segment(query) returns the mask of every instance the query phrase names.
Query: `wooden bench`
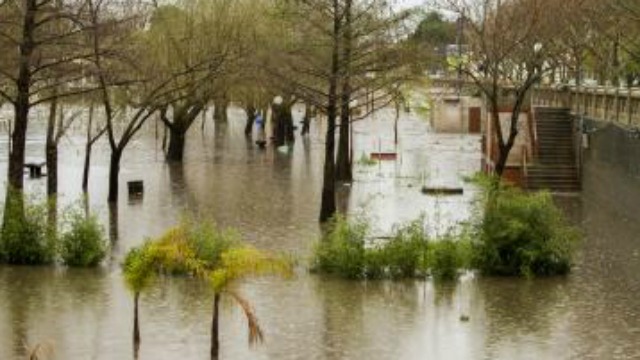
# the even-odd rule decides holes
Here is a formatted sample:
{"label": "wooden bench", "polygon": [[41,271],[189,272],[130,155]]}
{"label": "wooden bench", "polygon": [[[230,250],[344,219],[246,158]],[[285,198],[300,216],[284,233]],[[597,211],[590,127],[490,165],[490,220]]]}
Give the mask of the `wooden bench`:
{"label": "wooden bench", "polygon": [[370,154],[371,159],[376,160],[381,160],[379,161],[386,160],[396,160],[397,156],[398,155],[394,152],[374,152]]}
{"label": "wooden bench", "polygon": [[24,167],[28,169],[30,178],[39,178],[43,176],[42,169],[46,164],[46,162],[30,162],[24,164]]}
{"label": "wooden bench", "polygon": [[423,194],[430,195],[462,195],[463,193],[463,189],[461,188],[438,187],[431,187],[423,186],[421,190]]}

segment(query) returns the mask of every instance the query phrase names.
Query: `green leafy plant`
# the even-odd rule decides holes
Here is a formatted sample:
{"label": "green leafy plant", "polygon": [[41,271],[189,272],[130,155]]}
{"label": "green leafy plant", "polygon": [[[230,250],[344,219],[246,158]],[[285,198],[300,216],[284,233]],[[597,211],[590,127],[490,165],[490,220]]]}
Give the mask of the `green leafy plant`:
{"label": "green leafy plant", "polygon": [[350,224],[343,216],[338,216],[333,219],[327,232],[321,241],[316,245],[311,266],[312,271],[320,273],[331,274],[349,279],[422,278],[430,274],[439,279],[448,280],[457,278],[458,270],[469,267],[470,244],[467,239],[450,238],[431,240],[425,231],[423,218],[396,227],[389,238],[372,239],[369,233],[369,226],[365,220],[357,219]]}
{"label": "green leafy plant", "polygon": [[[314,256],[311,268],[313,271],[331,274],[336,274],[347,278],[356,279],[365,278],[367,273],[366,269],[365,238],[368,233],[368,224],[364,221],[356,220],[350,224],[343,215],[336,215],[328,225],[328,230],[324,237],[316,246],[314,252]],[[368,263],[374,262],[376,257],[370,256]]]}
{"label": "green leafy plant", "polygon": [[578,231],[569,224],[561,210],[556,207],[550,194],[545,192],[527,193],[513,187],[493,182],[484,183],[484,212],[478,227],[478,239],[474,251],[474,265],[485,274],[498,275],[545,276],[569,273],[571,266],[573,253],[579,237]]}
{"label": "green leafy plant", "polygon": [[106,256],[108,247],[104,232],[97,219],[94,215],[86,216],[78,211],[72,211],[67,215],[66,222],[67,229],[59,235],[59,251],[62,262],[66,265],[77,267],[88,267],[98,265]]}
{"label": "green leafy plant", "polygon": [[156,275],[188,275],[209,281],[214,291],[214,300],[212,324],[211,356],[217,359],[219,350],[219,305],[222,293],[230,295],[242,309],[247,319],[249,332],[249,342],[262,341],[263,335],[255,314],[248,301],[232,287],[239,280],[250,276],[271,275],[289,276],[293,271],[293,263],[288,258],[261,251],[242,243],[237,232],[233,230],[220,230],[213,224],[185,219],[180,225],[170,229],[157,239],[145,242],[141,247],[131,249],[122,265],[125,281],[134,294],[134,348],[136,352],[140,342],[140,336],[138,312],[140,294],[151,284]]}
{"label": "green leafy plant", "polygon": [[24,202],[21,197],[14,197],[15,200],[9,203],[5,208],[5,218],[0,239],[0,253],[4,262],[11,264],[38,265],[54,263],[56,251],[55,246],[55,237],[48,232],[47,223],[47,210],[46,205],[35,205],[30,203]]}

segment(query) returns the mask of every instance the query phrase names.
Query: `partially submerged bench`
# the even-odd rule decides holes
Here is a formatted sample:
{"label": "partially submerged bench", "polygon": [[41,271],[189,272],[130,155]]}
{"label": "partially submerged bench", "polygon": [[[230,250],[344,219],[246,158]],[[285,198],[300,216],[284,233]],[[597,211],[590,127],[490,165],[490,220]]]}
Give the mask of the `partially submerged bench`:
{"label": "partially submerged bench", "polygon": [[43,176],[42,168],[46,165],[46,162],[42,161],[40,162],[29,162],[24,164],[24,167],[28,169],[30,178],[39,178]]}
{"label": "partially submerged bench", "polygon": [[132,181],[128,181],[127,183],[128,189],[128,193],[130,197],[141,197],[143,196],[144,188],[143,181],[141,180],[134,180]]}

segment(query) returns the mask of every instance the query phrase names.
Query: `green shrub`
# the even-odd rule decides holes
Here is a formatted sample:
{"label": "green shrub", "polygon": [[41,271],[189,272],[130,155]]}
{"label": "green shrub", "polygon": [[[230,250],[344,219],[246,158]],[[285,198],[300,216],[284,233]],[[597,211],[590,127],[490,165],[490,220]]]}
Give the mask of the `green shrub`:
{"label": "green shrub", "polygon": [[367,244],[367,239],[369,235],[367,223],[361,220],[350,223],[342,216],[337,216],[332,222],[328,232],[316,247],[312,264],[312,271],[331,274],[351,279],[414,278],[426,277],[429,273],[442,279],[455,279],[459,268],[468,267],[468,249],[468,242],[458,242],[451,239],[442,242],[430,241],[424,229],[422,218],[397,227],[390,238],[380,239],[372,244]]}
{"label": "green shrub", "polygon": [[529,194],[509,186],[485,186],[486,202],[484,206],[484,214],[479,225],[479,238],[475,250],[475,266],[485,274],[500,275],[546,276],[566,273],[570,271],[572,254],[578,237],[577,231],[569,225],[562,213],[555,205],[550,195],[545,192]]}
{"label": "green shrub", "polygon": [[427,271],[426,267],[427,263],[426,260],[428,245],[429,244],[427,235],[424,230],[423,221],[423,217],[407,224],[397,227],[394,231],[392,238],[374,251],[381,253],[382,260],[379,265],[385,277],[398,278],[409,278],[419,276],[425,276]]}
{"label": "green shrub", "polygon": [[428,255],[428,266],[433,277],[439,280],[453,280],[457,278],[460,270],[470,268],[471,250],[470,252],[471,243],[463,238],[456,238],[448,235],[442,239],[430,243]]}
{"label": "green shrub", "polygon": [[24,202],[21,196],[17,195],[5,208],[6,212],[1,234],[0,243],[0,253],[4,262],[11,264],[38,265],[49,264],[53,262],[55,258],[55,238],[49,235],[47,229],[47,213],[46,205],[34,205]]}
{"label": "green shrub", "polygon": [[[335,274],[346,278],[355,279],[361,279],[366,277],[366,269],[365,238],[368,232],[368,225],[362,221],[357,221],[353,223],[349,223],[343,216],[337,215],[332,220],[328,226],[328,232],[317,245],[314,252],[314,257],[311,269],[315,271],[330,274]],[[376,262],[375,256],[368,258],[368,262]]]}
{"label": "green shrub", "polygon": [[65,265],[77,267],[88,267],[98,265],[106,256],[108,247],[104,232],[96,217],[93,215],[87,217],[79,211],[71,210],[66,216],[66,230],[59,235],[59,254],[62,261]]}

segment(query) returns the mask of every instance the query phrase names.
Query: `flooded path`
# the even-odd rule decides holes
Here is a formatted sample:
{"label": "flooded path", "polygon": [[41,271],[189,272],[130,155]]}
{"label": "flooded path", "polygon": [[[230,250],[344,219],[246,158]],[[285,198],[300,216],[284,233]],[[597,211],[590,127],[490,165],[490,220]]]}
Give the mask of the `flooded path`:
{"label": "flooded path", "polygon": [[[311,275],[301,269],[293,280],[258,279],[241,284],[239,291],[251,301],[265,331],[265,344],[248,348],[244,318],[231,303],[222,302],[221,341],[223,359],[624,359],[640,357],[640,261],[637,217],[640,202],[612,201],[608,179],[614,177],[628,197],[640,198],[638,180],[625,178],[615,169],[588,162],[584,196],[560,200],[586,235],[575,271],[566,278],[529,280],[465,277],[456,285],[435,285],[431,282],[353,282]],[[125,289],[118,264],[126,250],[176,223],[182,214],[195,212],[241,231],[245,239],[258,247],[289,252],[305,260],[319,234],[318,219],[323,153],[322,129],[313,122],[310,139],[298,140],[291,154],[260,150],[244,140],[242,111],[231,109],[229,126],[216,128],[209,122],[204,134],[195,127],[190,133],[184,165],[165,163],[152,126],[124,154],[121,182],[123,190],[127,180],[144,179],[144,200],[130,203],[122,190],[117,221],[118,237],[107,265],[99,269],[55,269],[47,267],[0,267],[0,359],[23,359],[24,344],[50,343],[55,350],[55,359],[131,359],[132,296]],[[469,216],[474,189],[460,179],[479,169],[479,143],[478,138],[431,134],[426,124],[405,113],[400,121],[399,145],[393,145],[392,113],[381,113],[374,119],[356,124],[355,161],[370,151],[398,151],[399,160],[372,166],[356,165],[354,186],[342,189],[351,212],[363,207],[382,233],[388,231],[394,222],[414,219],[422,213],[438,232]],[[206,286],[189,279],[164,279],[141,297],[141,360],[207,359],[212,297]],[[75,200],[80,189],[83,141],[80,134],[64,141],[61,150],[60,187],[66,204]],[[90,187],[90,203],[108,228],[109,222],[106,200],[108,148],[103,141],[96,149]],[[433,198],[420,194],[422,184],[463,186],[464,196]],[[41,126],[32,126],[28,147],[29,156],[42,157],[44,137]],[[6,139],[0,136],[0,175],[6,172]],[[29,191],[44,190],[45,180],[27,180]],[[470,322],[459,321],[462,314],[470,316]]]}

